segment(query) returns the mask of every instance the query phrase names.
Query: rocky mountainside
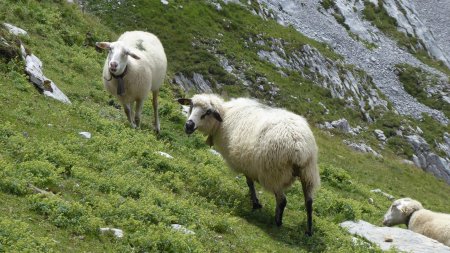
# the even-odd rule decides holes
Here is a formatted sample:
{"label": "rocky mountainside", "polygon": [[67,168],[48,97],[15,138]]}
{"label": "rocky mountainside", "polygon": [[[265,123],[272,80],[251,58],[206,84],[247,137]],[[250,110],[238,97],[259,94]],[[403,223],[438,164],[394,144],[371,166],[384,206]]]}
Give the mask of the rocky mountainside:
{"label": "rocky mountainside", "polygon": [[[423,133],[422,129],[408,131],[412,126],[405,124],[395,129],[396,135],[411,144],[414,154],[408,158],[417,166],[450,183],[450,163],[448,137],[448,128],[450,112],[449,56],[448,39],[448,15],[444,14],[446,10],[450,11],[450,5],[441,1],[418,1],[400,0],[369,1],[355,0],[350,1],[334,0],[260,0],[256,3],[251,1],[223,1],[228,4],[239,4],[266,20],[274,20],[285,27],[291,27],[312,39],[324,43],[342,58],[336,59],[328,58],[311,46],[305,45],[293,50],[286,51],[285,48],[289,43],[279,38],[247,38],[246,44],[259,48],[257,53],[260,60],[270,63],[284,76],[284,70],[299,72],[302,76],[320,86],[329,90],[334,98],[344,100],[347,106],[361,112],[365,121],[371,123],[375,120],[373,114],[389,111],[422,120],[425,113],[442,124],[444,129],[430,145],[422,136],[433,133]],[[234,67],[228,64],[229,60],[214,52],[226,71],[236,76],[244,85],[249,86],[250,81],[243,78],[246,66]],[[187,86],[196,87],[201,91],[211,91],[215,88],[194,74],[194,80],[188,85],[177,76],[176,82],[186,89]],[[417,82],[416,89],[421,89],[422,98],[404,82],[407,69],[413,69],[417,72],[424,73],[426,81],[417,81],[418,76],[410,77],[412,83]],[[347,142],[351,146],[363,151],[373,149],[362,144]],[[269,88],[271,96],[277,94],[276,85]],[[218,1],[212,1],[218,10],[222,7]],[[384,20],[389,24],[379,24],[373,19]],[[388,140],[382,136],[379,145],[383,145]],[[330,123],[325,122],[324,128],[333,128]],[[388,109],[388,102],[394,107]],[[263,90],[262,86],[256,86]]]}

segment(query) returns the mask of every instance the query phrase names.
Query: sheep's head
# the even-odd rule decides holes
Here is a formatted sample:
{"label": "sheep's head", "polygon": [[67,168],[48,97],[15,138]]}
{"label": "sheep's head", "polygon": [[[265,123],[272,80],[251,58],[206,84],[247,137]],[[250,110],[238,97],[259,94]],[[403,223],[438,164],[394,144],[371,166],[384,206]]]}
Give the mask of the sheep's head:
{"label": "sheep's head", "polygon": [[219,124],[222,122],[222,116],[221,116],[223,100],[219,97],[215,95],[209,94],[200,94],[196,95],[191,99],[182,98],[177,100],[181,104],[190,106],[188,115],[188,119],[185,125],[185,131],[187,134],[191,134],[197,129],[203,133],[210,135],[217,126]]}
{"label": "sheep's head", "polygon": [[417,201],[409,198],[404,198],[395,200],[386,213],[384,217],[383,225],[387,226],[391,226],[401,224],[407,224],[409,218],[414,212],[418,210],[423,209],[422,205]]}
{"label": "sheep's head", "polygon": [[128,56],[129,56],[135,59],[141,59],[137,55],[133,53],[120,41],[114,42],[97,42],[96,45],[99,48],[109,50],[108,59],[108,67],[110,72],[114,75],[119,75],[124,72],[128,62]]}

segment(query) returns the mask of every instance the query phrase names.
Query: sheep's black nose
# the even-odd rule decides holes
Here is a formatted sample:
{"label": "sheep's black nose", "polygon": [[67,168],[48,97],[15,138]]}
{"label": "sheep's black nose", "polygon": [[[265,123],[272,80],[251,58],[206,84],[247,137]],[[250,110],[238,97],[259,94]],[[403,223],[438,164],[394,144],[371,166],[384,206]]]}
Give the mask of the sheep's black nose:
{"label": "sheep's black nose", "polygon": [[195,124],[192,120],[188,120],[185,125],[185,132],[188,134],[192,134],[195,130]]}

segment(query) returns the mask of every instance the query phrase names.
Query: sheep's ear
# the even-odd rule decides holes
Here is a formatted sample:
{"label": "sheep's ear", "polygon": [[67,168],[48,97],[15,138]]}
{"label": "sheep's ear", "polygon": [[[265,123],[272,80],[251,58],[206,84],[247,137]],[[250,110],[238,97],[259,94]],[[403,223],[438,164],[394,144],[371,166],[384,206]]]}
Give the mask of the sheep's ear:
{"label": "sheep's ear", "polygon": [[221,116],[217,111],[213,111],[212,114],[213,116],[217,121],[222,122],[223,120]]}
{"label": "sheep's ear", "polygon": [[187,98],[179,98],[177,101],[182,105],[190,105],[188,106],[192,105],[192,100]]}
{"label": "sheep's ear", "polygon": [[111,43],[109,42],[96,42],[96,44],[95,44],[97,48],[104,49],[110,49],[111,47]]}
{"label": "sheep's ear", "polygon": [[133,53],[129,51],[128,50],[126,54],[137,60],[140,60],[140,57]]}

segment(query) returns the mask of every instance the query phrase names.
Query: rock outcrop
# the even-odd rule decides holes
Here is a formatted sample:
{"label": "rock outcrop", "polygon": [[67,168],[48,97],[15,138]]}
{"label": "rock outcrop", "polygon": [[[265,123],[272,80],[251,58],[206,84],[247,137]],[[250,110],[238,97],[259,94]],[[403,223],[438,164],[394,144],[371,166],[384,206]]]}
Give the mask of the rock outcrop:
{"label": "rock outcrop", "polygon": [[395,249],[403,252],[422,253],[426,253],[430,252],[437,253],[450,253],[450,248],[435,240],[409,230],[395,227],[379,227],[362,220],[356,222],[352,221],[346,221],[340,224],[340,226],[348,230],[352,234],[363,237],[369,241],[375,244],[385,251]]}
{"label": "rock outcrop", "polygon": [[[450,161],[447,156],[447,158],[443,158],[431,151],[429,144],[421,136],[417,135],[410,135],[406,137],[407,141],[412,145],[415,155],[413,157],[413,161],[416,166],[436,176],[436,177],[444,179],[450,185]],[[450,149],[448,134],[444,136],[445,141],[446,142],[440,145],[444,149]]]}

